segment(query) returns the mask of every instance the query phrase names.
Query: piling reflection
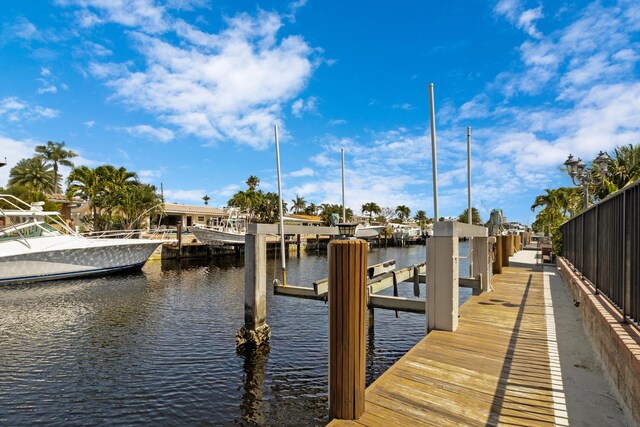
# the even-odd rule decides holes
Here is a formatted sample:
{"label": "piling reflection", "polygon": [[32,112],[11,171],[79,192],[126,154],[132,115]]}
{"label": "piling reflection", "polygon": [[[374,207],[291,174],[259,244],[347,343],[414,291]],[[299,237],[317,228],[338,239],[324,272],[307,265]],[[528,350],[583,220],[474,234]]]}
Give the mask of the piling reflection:
{"label": "piling reflection", "polygon": [[247,423],[250,425],[265,425],[267,420],[267,414],[268,406],[264,399],[266,367],[270,350],[269,343],[256,348],[244,348],[236,353],[243,359],[243,381],[242,398],[240,407],[243,424]]}

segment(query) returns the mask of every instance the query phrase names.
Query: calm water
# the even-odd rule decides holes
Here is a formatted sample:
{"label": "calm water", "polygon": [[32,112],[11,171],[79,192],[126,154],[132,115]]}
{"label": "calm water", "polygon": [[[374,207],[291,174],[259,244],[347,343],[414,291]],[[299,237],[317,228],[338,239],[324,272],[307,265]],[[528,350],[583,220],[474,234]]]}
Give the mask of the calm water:
{"label": "calm water", "polygon": [[[237,353],[235,346],[235,333],[243,324],[244,296],[244,262],[232,260],[172,263],[149,262],[140,273],[6,287],[0,288],[0,425],[144,425],[321,425],[327,423],[327,306],[321,302],[273,295],[271,287],[268,293],[267,321],[272,331],[271,345],[259,352]],[[371,382],[424,336],[424,315],[401,313],[398,319],[393,311],[377,310],[375,316],[375,333],[368,336],[367,383]],[[326,254],[288,258],[288,283],[310,286],[314,280],[328,276]],[[399,268],[425,260],[425,246],[406,248],[373,249],[369,254],[369,264],[396,258]],[[413,297],[413,283],[400,285],[400,296]],[[275,259],[268,262],[269,283],[274,276]],[[470,294],[461,288],[465,299]]]}

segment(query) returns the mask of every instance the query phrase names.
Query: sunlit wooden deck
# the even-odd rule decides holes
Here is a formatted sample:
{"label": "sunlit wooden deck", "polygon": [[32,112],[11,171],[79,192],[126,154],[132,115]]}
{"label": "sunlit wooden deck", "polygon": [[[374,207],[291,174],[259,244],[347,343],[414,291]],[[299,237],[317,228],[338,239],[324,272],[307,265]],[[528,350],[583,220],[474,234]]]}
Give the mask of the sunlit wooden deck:
{"label": "sunlit wooden deck", "polygon": [[[461,425],[518,425],[522,426],[566,424],[566,414],[562,413],[563,405],[562,385],[552,379],[558,377],[557,365],[548,356],[556,350],[554,333],[547,334],[545,293],[543,287],[543,273],[532,263],[517,264],[512,262],[511,267],[505,268],[503,274],[494,277],[494,292],[473,297],[461,307],[458,332],[433,331],[373,383],[366,391],[365,413],[356,421],[333,420],[329,425],[377,425],[427,425],[438,426]],[[554,415],[554,391],[556,411]]]}

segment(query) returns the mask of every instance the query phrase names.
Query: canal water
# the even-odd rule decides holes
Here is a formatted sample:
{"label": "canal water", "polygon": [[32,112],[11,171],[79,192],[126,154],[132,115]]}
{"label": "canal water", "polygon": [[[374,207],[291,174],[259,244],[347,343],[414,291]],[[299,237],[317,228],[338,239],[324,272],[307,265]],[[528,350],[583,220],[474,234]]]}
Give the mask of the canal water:
{"label": "canal water", "polygon": [[[219,261],[148,262],[141,272],[96,278],[0,287],[0,426],[35,425],[322,425],[328,422],[327,394],[328,350],[327,305],[321,302],[274,295],[269,286],[267,301],[267,322],[273,331],[269,346],[261,351],[236,352],[235,333],[243,325],[244,305],[244,261],[232,259]],[[376,310],[374,333],[367,336],[367,385],[375,379],[424,336],[424,315]],[[288,283],[310,286],[313,281],[327,276],[327,254],[305,254],[288,258]],[[395,259],[400,268],[425,260],[425,246],[412,247],[372,249],[369,253],[369,264]],[[279,268],[280,260],[270,259],[268,263],[268,283]],[[413,282],[400,284],[400,296],[413,297]],[[460,259],[461,271],[469,272],[466,260]],[[461,301],[469,297],[470,291],[461,288]],[[466,254],[466,243],[461,242],[461,254]],[[422,283],[420,297],[424,298],[425,287]]]}

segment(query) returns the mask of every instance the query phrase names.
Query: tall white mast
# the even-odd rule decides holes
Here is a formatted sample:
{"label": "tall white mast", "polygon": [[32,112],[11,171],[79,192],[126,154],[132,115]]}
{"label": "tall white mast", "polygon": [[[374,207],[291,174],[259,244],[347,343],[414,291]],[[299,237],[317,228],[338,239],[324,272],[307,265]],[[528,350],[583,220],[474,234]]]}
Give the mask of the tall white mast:
{"label": "tall white mast", "polygon": [[278,127],[276,124],[274,127],[276,152],[277,170],[278,193],[279,209],[280,231],[281,254],[282,264],[283,286],[286,286],[286,267],[285,250],[284,225],[283,204],[282,200],[281,179],[280,159],[279,146],[278,131]]}

